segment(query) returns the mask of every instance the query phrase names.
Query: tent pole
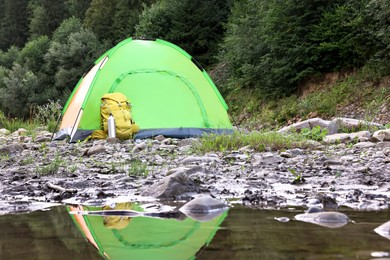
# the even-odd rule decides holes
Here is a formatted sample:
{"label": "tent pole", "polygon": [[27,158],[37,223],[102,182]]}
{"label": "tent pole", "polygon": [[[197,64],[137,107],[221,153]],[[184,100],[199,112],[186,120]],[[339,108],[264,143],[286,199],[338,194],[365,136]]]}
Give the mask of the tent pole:
{"label": "tent pole", "polygon": [[73,132],[76,125],[78,121],[78,119],[80,115],[82,109],[81,107],[77,115],[76,119],[74,123],[71,131],[69,143],[70,143],[73,137]]}

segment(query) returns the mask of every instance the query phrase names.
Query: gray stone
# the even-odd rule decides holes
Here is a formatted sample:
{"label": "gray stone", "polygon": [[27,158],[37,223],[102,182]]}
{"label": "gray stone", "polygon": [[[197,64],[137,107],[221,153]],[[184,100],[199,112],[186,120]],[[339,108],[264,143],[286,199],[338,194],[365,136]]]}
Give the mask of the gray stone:
{"label": "gray stone", "polygon": [[288,158],[292,158],[293,157],[292,153],[288,152],[281,152],[280,155],[281,157]]}
{"label": "gray stone", "polygon": [[111,138],[107,138],[106,141],[108,143],[113,143],[113,144],[121,142],[120,141],[120,139],[113,137]]}
{"label": "gray stone", "polygon": [[23,147],[21,145],[17,144],[12,144],[8,145],[4,145],[0,147],[0,154],[8,154],[8,155],[23,151]]}
{"label": "gray stone", "polygon": [[173,168],[167,171],[166,176],[181,172],[184,173],[189,176],[190,175],[194,174],[194,173],[202,171],[202,168],[199,166],[194,166],[190,167],[181,167]]}
{"label": "gray stone", "polygon": [[349,118],[343,118],[339,117],[332,120],[332,121],[336,126],[337,131],[339,131],[345,129],[349,130],[349,131],[360,127],[364,125],[365,126],[373,126],[381,128],[383,128],[383,125],[375,123],[362,120],[355,119]]}
{"label": "gray stone", "polygon": [[187,216],[194,219],[198,221],[210,221],[224,212],[228,209],[228,205],[224,202],[210,197],[211,196],[201,196],[194,199],[182,206],[179,210]]}
{"label": "gray stone", "polygon": [[375,143],[369,142],[361,142],[356,144],[352,147],[361,149],[363,148],[367,148],[374,147],[377,145]]}
{"label": "gray stone", "polygon": [[19,136],[26,135],[28,131],[27,130],[23,128],[20,128],[11,134],[14,136]]}
{"label": "gray stone", "polygon": [[51,141],[51,136],[48,136],[42,135],[37,137],[36,136],[35,142],[39,143],[42,142],[47,142]]}
{"label": "gray stone", "polygon": [[182,171],[178,171],[164,178],[156,183],[152,185],[142,192],[142,196],[148,196],[158,198],[174,198],[180,196],[185,194],[183,193],[195,192],[199,192],[200,190],[198,186],[191,180],[186,172]]}
{"label": "gray stone", "polygon": [[156,140],[160,142],[161,142],[166,139],[166,137],[162,135],[157,135],[159,136],[154,137],[154,140]]}
{"label": "gray stone", "polygon": [[371,138],[363,137],[359,137],[358,140],[360,142],[367,142],[371,140]]}
{"label": "gray stone", "polygon": [[303,150],[298,148],[294,148],[294,149],[287,150],[287,152],[288,152],[295,156],[304,155],[304,151]]}
{"label": "gray stone", "polygon": [[161,144],[165,145],[169,145],[173,144],[172,138],[165,138],[165,139],[161,141]]}
{"label": "gray stone", "polygon": [[144,150],[147,148],[147,143],[145,142],[140,142],[142,143],[137,144],[133,147],[132,152],[133,153]]}
{"label": "gray stone", "polygon": [[368,131],[358,131],[360,132],[350,133],[349,135],[351,140],[359,140],[359,141],[363,139],[369,139],[371,137],[371,133]]}
{"label": "gray stone", "polygon": [[388,141],[386,142],[382,142],[376,143],[375,147],[380,149],[389,148],[390,148],[390,142]]}
{"label": "gray stone", "polygon": [[275,155],[271,153],[266,153],[262,154],[256,154],[253,156],[252,163],[253,166],[266,165],[278,164],[284,160],[284,158],[278,155]]}
{"label": "gray stone", "polygon": [[223,158],[226,160],[231,160],[246,161],[249,157],[249,155],[245,154],[237,153],[234,153],[227,155]]}
{"label": "gray stone", "polygon": [[198,142],[198,140],[194,138],[187,138],[180,140],[178,144],[177,143],[178,147],[181,147],[190,146],[196,142]]}
{"label": "gray stone", "polygon": [[323,142],[327,143],[328,144],[342,143],[346,143],[352,140],[349,134],[345,133],[339,133],[337,134],[329,135],[324,137]]}
{"label": "gray stone", "polygon": [[86,154],[89,156],[100,153],[105,152],[106,150],[105,146],[98,144],[100,145],[96,145],[92,147],[87,150]]}
{"label": "gray stone", "polygon": [[182,164],[186,164],[198,162],[212,162],[219,161],[220,159],[216,157],[200,156],[189,156],[180,161]]}

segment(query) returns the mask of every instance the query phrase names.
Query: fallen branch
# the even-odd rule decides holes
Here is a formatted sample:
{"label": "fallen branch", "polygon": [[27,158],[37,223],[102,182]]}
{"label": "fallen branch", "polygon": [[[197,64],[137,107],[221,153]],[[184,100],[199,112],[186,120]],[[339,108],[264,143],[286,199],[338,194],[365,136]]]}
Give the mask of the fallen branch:
{"label": "fallen branch", "polygon": [[48,188],[58,191],[62,193],[67,193],[65,192],[72,193],[77,193],[77,190],[75,189],[67,189],[57,185],[47,182],[46,184]]}

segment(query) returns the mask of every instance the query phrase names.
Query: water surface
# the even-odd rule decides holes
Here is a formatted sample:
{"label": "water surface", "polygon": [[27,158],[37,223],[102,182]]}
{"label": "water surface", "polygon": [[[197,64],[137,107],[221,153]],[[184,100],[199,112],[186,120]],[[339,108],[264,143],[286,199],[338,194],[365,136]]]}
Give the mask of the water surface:
{"label": "water surface", "polygon": [[[309,223],[292,220],[288,222],[278,222],[274,217],[286,217],[293,219],[294,215],[303,212],[296,210],[257,210],[234,206],[223,216],[219,216],[211,222],[207,223],[185,218],[179,220],[173,219],[134,218],[125,225],[117,228],[105,228],[104,223],[104,218],[100,216],[91,217],[89,225],[97,241],[106,247],[102,250],[111,253],[110,259],[119,259],[119,253],[131,255],[136,253],[145,256],[145,259],[181,259],[191,257],[198,259],[357,259],[373,259],[390,253],[390,241],[375,233],[373,229],[390,219],[390,211],[370,212],[344,211],[355,223],[350,223],[340,228],[328,228]],[[6,215],[0,216],[0,259],[103,259],[101,250],[86,239],[83,232],[64,206],[57,206],[45,211],[36,211],[31,213]]]}

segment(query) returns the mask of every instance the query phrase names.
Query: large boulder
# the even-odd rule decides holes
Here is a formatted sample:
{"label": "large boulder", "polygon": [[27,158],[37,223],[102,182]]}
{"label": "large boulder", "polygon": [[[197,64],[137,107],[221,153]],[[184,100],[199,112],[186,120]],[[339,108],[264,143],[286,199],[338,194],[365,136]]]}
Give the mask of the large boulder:
{"label": "large boulder", "polygon": [[317,126],[322,128],[327,129],[329,135],[332,135],[336,133],[350,132],[360,128],[363,126],[370,126],[379,128],[383,128],[383,125],[367,121],[348,118],[343,118],[339,117],[330,121],[319,118],[313,118],[300,122],[290,125],[277,131],[281,133],[286,133],[294,131],[298,132],[304,128],[311,129]]}
{"label": "large boulder", "polygon": [[185,194],[185,193],[196,192],[200,191],[199,187],[189,177],[191,169],[188,168],[188,172],[184,167],[182,167],[176,171],[171,171],[173,173],[147,188],[142,193],[143,196],[149,196],[157,198],[175,198]]}
{"label": "large boulder", "polygon": [[279,133],[287,133],[293,131],[299,131],[305,128],[310,129],[315,128],[313,127],[319,126],[328,130],[328,133],[331,134],[337,133],[336,122],[324,120],[320,118],[313,118],[300,122],[296,123],[278,130]]}

